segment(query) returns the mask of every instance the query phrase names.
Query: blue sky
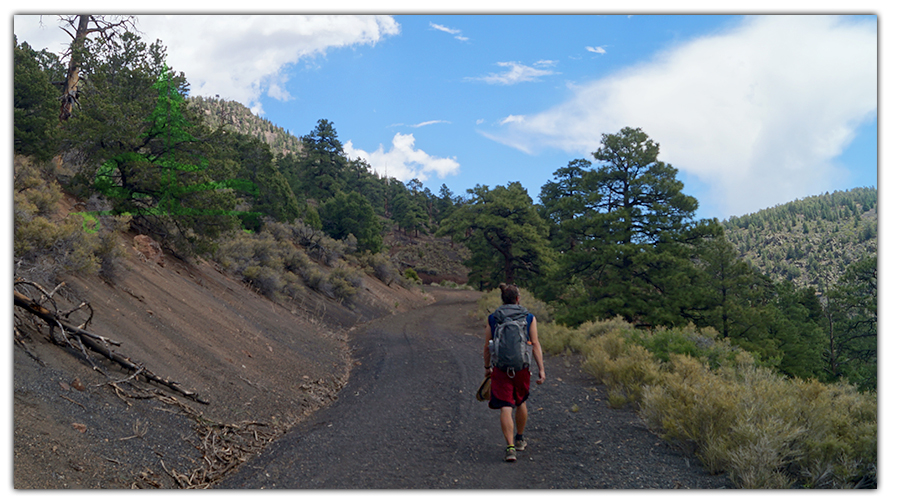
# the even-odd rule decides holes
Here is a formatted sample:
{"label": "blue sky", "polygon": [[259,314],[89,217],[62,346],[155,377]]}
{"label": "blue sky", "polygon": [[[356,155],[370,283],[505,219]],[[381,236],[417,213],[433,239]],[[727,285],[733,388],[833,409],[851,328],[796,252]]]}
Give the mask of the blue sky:
{"label": "blue sky", "polygon": [[[364,157],[376,171],[406,181],[416,177],[435,193],[443,183],[459,196],[477,184],[492,186],[520,180],[535,200],[556,169],[577,158],[591,158],[604,133],[617,133],[623,126],[640,127],[662,146],[660,159],[678,168],[687,193],[699,199],[698,216],[725,219],[823,192],[877,185],[878,20],[875,16],[705,15],[446,15],[424,14],[389,16],[258,16],[216,15],[184,16],[138,15],[138,25],[147,40],[161,39],[168,48],[170,66],[186,74],[195,94],[240,101],[265,118],[299,136],[309,133],[321,117],[332,121],[350,157]],[[44,15],[43,29],[34,17],[15,15],[14,30],[21,41],[60,52],[66,38],[51,15]]]}

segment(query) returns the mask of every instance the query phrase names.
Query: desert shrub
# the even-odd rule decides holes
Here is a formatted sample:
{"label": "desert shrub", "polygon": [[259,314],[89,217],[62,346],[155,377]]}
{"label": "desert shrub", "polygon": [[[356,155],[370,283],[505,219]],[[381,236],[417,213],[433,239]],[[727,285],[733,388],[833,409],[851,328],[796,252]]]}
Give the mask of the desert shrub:
{"label": "desert shrub", "polygon": [[358,259],[360,266],[364,268],[366,272],[371,274],[384,283],[388,285],[401,279],[400,274],[396,266],[385,253],[379,252],[380,253],[364,252]]}
{"label": "desert shrub", "polygon": [[362,283],[362,278],[359,272],[347,266],[340,265],[336,268],[328,275],[327,280],[330,286],[330,292],[332,296],[342,302],[352,298],[357,292]]}
{"label": "desert shrub", "polygon": [[545,355],[555,355],[565,353],[581,352],[580,350],[574,347],[576,343],[574,339],[575,330],[566,326],[553,323],[545,323],[539,325],[539,337],[542,349]]}
{"label": "desert shrub", "polygon": [[267,221],[259,233],[236,232],[220,240],[215,257],[225,270],[234,274],[267,297],[277,300],[287,297],[297,298],[303,295],[302,285],[333,298],[343,301],[352,298],[362,283],[361,275],[339,259],[335,261],[336,267],[329,273],[324,271],[307,254],[304,248],[339,248],[341,243],[322,236],[319,232],[300,222],[289,224]]}
{"label": "desert shrub", "polygon": [[648,350],[641,346],[628,342],[623,330],[596,336],[587,341],[582,349],[584,355],[583,368],[586,372],[607,385],[609,405],[613,407],[620,407],[628,403],[639,402],[645,386],[654,384],[658,380],[660,373],[660,363]]}
{"label": "desert shrub", "polygon": [[414,283],[420,284],[423,281],[419,277],[417,272],[412,268],[408,268],[404,271],[403,276],[404,278]]}
{"label": "desert shrub", "polygon": [[331,296],[331,285],[328,280],[326,274],[319,267],[310,267],[310,268],[303,270],[300,275],[302,282],[309,288],[313,290]]}
{"label": "desert shrub", "polygon": [[796,474],[802,478],[807,486],[819,488],[844,488],[862,486],[873,487],[877,470],[877,397],[874,393],[860,392],[852,385],[845,383],[826,384],[813,380],[807,381],[791,380],[796,392],[795,407],[806,430],[800,440],[801,454],[795,462],[797,469]]}
{"label": "desert shrub", "polygon": [[743,488],[785,488],[800,483],[808,487],[844,487],[874,480],[876,459],[877,423],[874,396],[859,393],[851,386],[827,386],[819,382],[788,379],[769,368],[757,365],[749,354],[742,353],[730,364],[713,371],[697,359],[682,355],[674,355],[656,385],[645,388],[640,411],[647,425],[668,440],[696,453],[711,472],[728,472],[734,483]]}
{"label": "desert shrub", "polygon": [[846,383],[831,384],[787,377],[760,363],[752,354],[729,343],[710,328],[699,330],[693,326],[652,330],[638,329],[619,318],[609,320],[583,324],[575,329],[555,325],[542,329],[541,344],[548,355],[570,350],[584,355],[583,369],[607,386],[611,407],[634,403],[648,428],[687,453],[696,455],[712,473],[728,473],[736,485],[743,488],[788,488],[793,487],[826,488],[873,487],[877,482],[877,399],[874,394],[860,391]]}
{"label": "desert shrub", "polygon": [[14,233],[13,250],[18,276],[40,282],[49,283],[58,280],[59,274],[68,273],[99,274],[106,279],[112,279],[116,264],[123,254],[118,238],[117,232],[128,225],[127,217],[105,216],[88,220],[77,214],[59,215],[63,193],[50,172],[43,170],[28,158],[16,157],[14,163]]}
{"label": "desert shrub", "polygon": [[699,329],[691,323],[684,327],[660,328],[652,330],[632,329],[629,340],[648,349],[658,359],[663,362],[668,362],[673,355],[680,354],[698,358],[714,369],[734,361],[741,349],[731,345],[728,339],[723,339],[716,330],[710,327]]}

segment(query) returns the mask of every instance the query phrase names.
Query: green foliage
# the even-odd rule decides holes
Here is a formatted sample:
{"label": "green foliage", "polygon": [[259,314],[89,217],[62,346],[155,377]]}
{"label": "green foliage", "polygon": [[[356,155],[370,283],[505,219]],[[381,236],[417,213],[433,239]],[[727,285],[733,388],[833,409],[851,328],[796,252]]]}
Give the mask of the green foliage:
{"label": "green foliage", "polygon": [[463,240],[473,255],[466,263],[471,269],[469,282],[480,287],[493,287],[505,282],[527,287],[549,273],[553,265],[552,255],[547,240],[549,229],[547,223],[541,219],[525,189],[517,182],[512,182],[506,187],[501,186],[491,189],[485,186],[478,186],[468,191],[474,197],[471,201],[455,210],[441,225],[438,236],[450,235],[456,240]]}
{"label": "green foliage", "polygon": [[859,393],[853,386],[842,383],[826,385],[816,380],[789,379],[757,363],[752,355],[733,345],[710,329],[684,328],[645,330],[618,319],[583,324],[576,329],[555,325],[541,329],[541,342],[546,354],[571,350],[583,354],[583,368],[607,386],[609,404],[614,407],[634,403],[649,428],[686,452],[697,455],[712,473],[728,473],[736,485],[745,488],[838,488],[874,486],[877,467],[877,401],[873,393]]}
{"label": "green foliage", "polygon": [[415,283],[420,283],[423,281],[419,277],[415,270],[411,268],[407,268],[403,274],[404,278],[411,281]]}
{"label": "green foliage", "polygon": [[694,283],[697,289],[698,306],[686,315],[698,325],[712,327],[734,343],[751,352],[764,362],[788,375],[806,378],[823,376],[824,365],[821,354],[825,344],[822,323],[822,310],[813,289],[797,289],[789,282],[775,283],[746,261],[739,258],[736,248],[721,236],[700,243],[697,261],[698,279]]}
{"label": "green foliage", "polygon": [[[86,41],[81,73],[83,80],[80,89],[78,111],[64,123],[63,149],[78,151],[80,156],[81,179],[92,184],[97,167],[118,154],[138,152],[144,146],[151,123],[148,118],[157,106],[161,95],[153,89],[165,68],[165,48],[158,42],[148,46],[134,33],[127,33],[108,42],[98,39]],[[183,96],[186,92],[186,82],[182,73],[174,77],[173,85]]]}
{"label": "green foliage", "polygon": [[339,192],[322,206],[320,211],[323,229],[330,237],[337,239],[344,239],[353,234],[357,241],[357,248],[362,251],[380,252],[382,246],[381,225],[373,209],[366,199],[358,193],[354,192],[347,194]]}
{"label": "green foliage", "polygon": [[[299,222],[289,224],[268,222],[256,233],[237,231],[222,240],[218,246],[215,257],[225,270],[238,277],[262,294],[274,300],[302,299],[310,289],[342,302],[353,298],[362,284],[361,273],[342,260],[343,254],[342,244]],[[308,254],[312,250],[320,256],[328,256],[328,265],[317,264]]]}
{"label": "green foliage", "polygon": [[279,222],[292,222],[300,218],[303,212],[287,181],[276,167],[274,158],[269,147],[261,141],[248,136],[222,131],[217,138],[219,145],[210,161],[219,162],[224,171],[233,172],[235,178],[247,180],[254,189],[234,192],[238,197],[250,209],[237,214],[242,220],[244,227],[259,231],[262,223],[262,218],[267,217]]}
{"label": "green foliage", "polygon": [[723,223],[727,238],[736,245],[740,257],[750,262],[774,279],[781,278],[794,282],[798,287],[811,286],[823,293],[837,282],[849,264],[858,260],[862,256],[874,255],[877,250],[877,188],[865,187],[808,197],[739,217],[732,217]]}
{"label": "green foliage", "polygon": [[724,338],[715,330],[710,327],[699,329],[693,324],[682,327],[660,328],[652,330],[636,329],[632,330],[628,336],[628,341],[646,348],[658,360],[664,363],[670,362],[673,356],[680,355],[688,356],[698,359],[708,366],[714,369],[733,363],[742,349],[732,345],[728,338]]}
{"label": "green foliage", "polygon": [[570,325],[621,315],[630,321],[640,321],[650,325],[684,323],[680,310],[696,307],[691,287],[684,286],[693,279],[693,243],[716,235],[721,229],[709,221],[694,222],[692,218],[698,204],[695,199],[682,193],[683,184],[676,179],[677,169],[658,160],[659,146],[640,130],[626,127],[616,134],[603,134],[600,148],[593,155],[599,163],[595,166],[586,160],[574,160],[554,173],[554,180],[544,185],[541,193],[542,215],[554,224],[552,238],[554,249],[561,254],[558,271],[539,292],[542,297],[567,305],[561,320]]}
{"label": "green foliage", "polygon": [[827,342],[826,361],[826,370],[831,380],[845,379],[867,390],[875,390],[877,386],[877,346],[878,342],[877,313],[877,259],[873,256],[864,258],[849,266],[846,272],[826,297],[825,318]]}
{"label": "green foliage", "polygon": [[406,233],[415,232],[416,234],[421,230],[426,229],[428,218],[424,208],[412,197],[405,192],[398,192],[395,196],[392,202],[392,219],[396,221],[400,229]]}
{"label": "green foliage", "polygon": [[52,85],[50,69],[42,67],[42,61],[53,61],[52,56],[44,50],[41,54],[36,52],[25,42],[21,44],[16,43],[14,49],[13,90],[13,135],[14,153],[31,156],[40,161],[47,161],[57,153],[59,142],[58,107],[58,90]]}
{"label": "green foliage", "polygon": [[130,214],[138,230],[151,234],[166,247],[184,256],[210,253],[218,235],[237,227],[235,189],[252,191],[253,184],[233,178],[220,162],[210,163],[208,155],[215,149],[212,143],[198,139],[205,131],[185,108],[184,102],[187,86],[183,75],[172,72],[164,65],[164,50],[159,43],[148,46],[132,33],[126,33],[108,43],[90,42],[85,56],[83,73],[88,77],[80,110],[66,122],[66,147],[81,152],[84,161],[72,187],[87,186],[109,199],[112,214]]}
{"label": "green foliage", "polygon": [[56,181],[31,160],[17,155],[14,160],[14,240],[13,247],[18,276],[45,283],[56,282],[60,274],[67,273],[99,274],[106,279],[113,279],[118,260],[122,255],[117,233],[129,222],[126,218],[102,217],[92,222],[92,227],[86,228],[83,219],[76,215],[62,217],[58,215],[63,194]]}

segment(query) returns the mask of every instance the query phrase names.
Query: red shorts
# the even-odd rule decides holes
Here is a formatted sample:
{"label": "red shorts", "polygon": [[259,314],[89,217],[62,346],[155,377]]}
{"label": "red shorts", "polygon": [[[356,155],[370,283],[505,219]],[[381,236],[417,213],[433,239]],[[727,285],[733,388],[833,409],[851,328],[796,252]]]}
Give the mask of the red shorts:
{"label": "red shorts", "polygon": [[507,406],[515,407],[520,405],[528,399],[530,386],[530,370],[527,368],[517,371],[513,377],[510,377],[506,370],[494,368],[491,374],[491,399],[489,403],[489,408],[498,409]]}

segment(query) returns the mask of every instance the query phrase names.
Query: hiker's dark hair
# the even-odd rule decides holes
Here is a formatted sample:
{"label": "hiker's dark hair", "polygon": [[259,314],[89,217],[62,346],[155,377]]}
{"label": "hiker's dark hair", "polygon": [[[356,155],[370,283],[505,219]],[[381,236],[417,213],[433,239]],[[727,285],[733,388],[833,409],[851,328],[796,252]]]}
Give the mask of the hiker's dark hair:
{"label": "hiker's dark hair", "polygon": [[509,285],[502,283],[499,285],[501,292],[501,297],[504,304],[515,304],[519,296],[519,292],[518,288],[514,285]]}

